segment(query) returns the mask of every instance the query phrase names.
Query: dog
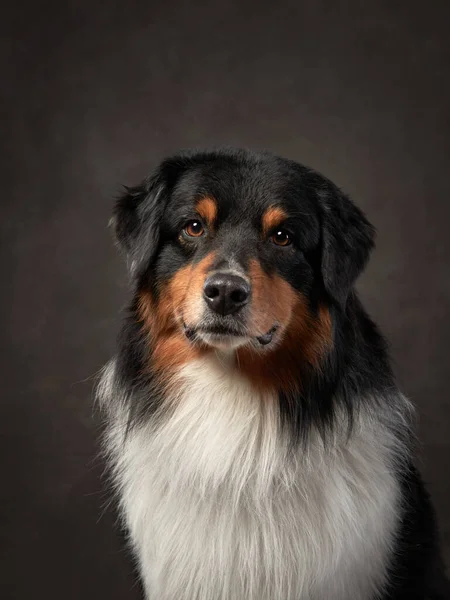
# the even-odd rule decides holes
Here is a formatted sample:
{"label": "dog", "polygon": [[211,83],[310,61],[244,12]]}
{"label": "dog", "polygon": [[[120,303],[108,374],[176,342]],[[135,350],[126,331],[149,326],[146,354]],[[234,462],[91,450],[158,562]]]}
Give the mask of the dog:
{"label": "dog", "polygon": [[263,152],[227,148],[209,151],[187,151],[166,159],[141,185],[125,189],[114,210],[112,225],[119,248],[127,255],[132,297],[124,318],[115,358],[105,366],[97,392],[106,423],[104,443],[124,522],[148,600],[436,600],[450,597],[440,554],[435,514],[415,463],[412,407],[396,386],[384,339],[360,303],[354,285],[374,245],[374,229],[360,209],[331,181],[303,165]]}

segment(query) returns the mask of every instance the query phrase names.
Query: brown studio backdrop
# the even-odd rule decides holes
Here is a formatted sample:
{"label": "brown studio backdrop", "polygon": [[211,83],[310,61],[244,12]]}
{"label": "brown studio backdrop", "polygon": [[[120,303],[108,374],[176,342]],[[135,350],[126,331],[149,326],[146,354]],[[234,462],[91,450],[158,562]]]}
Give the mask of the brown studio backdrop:
{"label": "brown studio backdrop", "polygon": [[112,354],[117,326],[116,314],[126,298],[125,270],[106,229],[113,198],[122,183],[135,184],[166,153],[182,147],[233,144],[270,149],[319,169],[343,187],[367,213],[379,230],[378,247],[359,286],[367,306],[390,340],[400,386],[419,408],[424,473],[438,510],[446,556],[450,561],[449,380],[450,210],[448,164],[450,156],[448,2],[415,2],[252,1],[226,2],[166,2],[15,2],[3,8],[1,138],[7,142],[1,154],[2,182],[2,311],[4,339],[0,425],[2,556],[0,563],[0,597],[7,599],[138,599],[131,563],[114,528],[115,515],[101,489],[102,460],[95,460],[97,428],[92,419],[91,380],[86,381]]}

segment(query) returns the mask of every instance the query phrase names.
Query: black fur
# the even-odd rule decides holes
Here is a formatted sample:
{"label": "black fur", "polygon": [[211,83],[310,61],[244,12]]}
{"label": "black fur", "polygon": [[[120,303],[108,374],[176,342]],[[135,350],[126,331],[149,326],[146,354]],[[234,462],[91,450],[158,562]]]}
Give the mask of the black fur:
{"label": "black fur", "polygon": [[[181,247],[177,240],[179,231],[191,216],[194,202],[206,194],[218,199],[221,234],[214,240],[220,256],[226,256],[231,247],[245,266],[251,253],[257,253],[261,264],[268,272],[275,271],[306,296],[313,312],[325,301],[332,317],[334,345],[318,369],[307,364],[298,366],[302,384],[302,395],[280,394],[280,413],[285,426],[291,431],[293,443],[302,440],[306,444],[309,429],[314,426],[325,432],[332,427],[337,405],[347,413],[350,430],[353,416],[363,398],[389,398],[396,386],[389,362],[385,341],[361,305],[353,288],[354,282],[365,266],[374,243],[374,230],[360,210],[331,182],[317,173],[294,162],[263,153],[227,149],[209,152],[188,152],[165,160],[154,174],[137,187],[127,189],[116,205],[113,221],[117,241],[128,257],[134,290],[150,286],[154,295],[158,295],[160,282],[170,277],[188,261],[199,261],[210,249],[206,242],[197,246],[195,252]],[[433,510],[412,457],[406,465],[397,466],[403,494],[401,526],[392,555],[388,589],[381,600],[443,600],[450,597],[438,548],[438,537]],[[138,307],[132,302],[119,342],[118,372],[120,387],[133,390],[133,403],[130,409],[130,426],[149,418],[162,403],[158,385],[144,367],[148,362],[148,348],[143,330],[136,317]],[[257,228],[264,210],[274,202],[286,206],[291,216],[288,225],[295,234],[295,247],[283,253],[258,244]],[[406,426],[394,432],[408,446],[412,446],[411,434]],[[379,409],[389,414],[387,399]]]}

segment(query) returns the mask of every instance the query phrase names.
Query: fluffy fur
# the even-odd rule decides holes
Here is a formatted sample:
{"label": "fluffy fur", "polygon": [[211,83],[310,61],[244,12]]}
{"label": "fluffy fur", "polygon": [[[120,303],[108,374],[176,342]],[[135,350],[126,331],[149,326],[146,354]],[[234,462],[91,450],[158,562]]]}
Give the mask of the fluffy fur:
{"label": "fluffy fur", "polygon": [[[113,218],[116,235],[129,260],[134,295],[119,339],[117,356],[105,368],[97,393],[107,419],[105,442],[124,520],[149,600],[357,600],[444,599],[449,596],[439,555],[433,512],[412,459],[411,407],[395,386],[382,337],[361,306],[352,287],[373,246],[373,229],[362,214],[331,182],[303,166],[266,154],[226,150],[207,153],[188,153],[166,160],[152,177],[120,198]],[[204,286],[217,275],[251,289],[250,300],[233,312],[211,310]]]}

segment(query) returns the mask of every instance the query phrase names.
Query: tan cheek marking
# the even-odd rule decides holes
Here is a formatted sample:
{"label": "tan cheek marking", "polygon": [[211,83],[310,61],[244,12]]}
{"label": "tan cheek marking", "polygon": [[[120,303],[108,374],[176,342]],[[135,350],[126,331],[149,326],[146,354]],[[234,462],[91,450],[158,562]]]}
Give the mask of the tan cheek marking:
{"label": "tan cheek marking", "polygon": [[190,284],[192,277],[193,269],[192,265],[188,265],[177,272],[168,285],[166,303],[169,307],[167,309],[173,317],[183,312],[183,305],[189,290],[190,294]]}
{"label": "tan cheek marking", "polygon": [[174,318],[172,302],[169,297],[169,285],[161,291],[160,301],[156,303],[149,292],[142,292],[139,298],[139,312],[145,328],[149,335],[149,343],[152,349],[150,367],[154,372],[159,372],[165,386],[170,385],[173,376],[180,367],[201,355],[201,349],[193,347],[188,341]]}
{"label": "tan cheek marking", "polygon": [[284,280],[278,276],[271,277],[263,273],[259,264],[255,260],[251,266],[253,289],[253,303],[254,323],[259,325],[258,332],[266,332],[275,322],[279,322],[284,330],[281,343],[273,349],[259,353],[249,347],[238,350],[240,369],[259,387],[277,389],[288,391],[299,388],[302,383],[297,380],[301,366],[306,362],[315,367],[332,343],[332,327],[330,314],[326,307],[321,306],[317,316],[311,315],[306,297],[296,291]]}
{"label": "tan cheek marking", "polygon": [[283,345],[284,345],[291,355],[301,356],[304,363],[305,359],[311,366],[316,366],[326,351],[331,346],[332,340],[332,333],[331,318],[328,309],[321,305],[316,317],[311,314],[305,297],[298,293],[299,301],[293,312],[292,320],[287,329]]}
{"label": "tan cheek marking", "polygon": [[203,294],[203,289],[207,275],[214,261],[215,255],[212,253],[203,258],[197,265],[190,269],[187,282],[184,289],[184,298],[179,300],[175,299],[174,304],[175,308],[180,307],[186,324],[195,325],[201,319],[204,307]]}
{"label": "tan cheek marking", "polygon": [[262,270],[261,265],[254,259],[250,261],[249,270],[249,274],[252,286],[251,325],[252,328],[262,334],[266,332],[277,322],[286,327],[291,317],[292,311],[296,302],[296,295],[291,286],[283,279],[277,275],[269,276]]}
{"label": "tan cheek marking", "polygon": [[206,273],[215,258],[210,254],[194,267],[189,265],[178,271],[172,279],[161,288],[158,301],[154,301],[149,291],[141,292],[138,301],[138,311],[141,319],[150,336],[150,343],[152,347],[152,369],[161,373],[164,379],[168,381],[181,366],[203,355],[211,350],[204,347],[192,345],[186,338],[181,328],[180,317],[187,319],[198,311]]}
{"label": "tan cheek marking", "polygon": [[139,313],[146,326],[155,339],[161,332],[168,331],[174,328],[176,324],[174,305],[179,307],[185,295],[189,279],[190,266],[187,266],[176,273],[172,280],[162,285],[160,289],[157,302],[155,302],[150,292],[146,291],[141,292],[138,301]]}
{"label": "tan cheek marking", "polygon": [[272,206],[267,209],[262,218],[262,226],[263,234],[264,238],[267,237],[268,233],[279,225],[287,218],[287,213],[280,207],[276,206]]}
{"label": "tan cheek marking", "polygon": [[214,229],[215,222],[217,217],[217,206],[216,201],[211,198],[207,197],[202,199],[197,203],[196,208],[198,213],[211,229]]}

